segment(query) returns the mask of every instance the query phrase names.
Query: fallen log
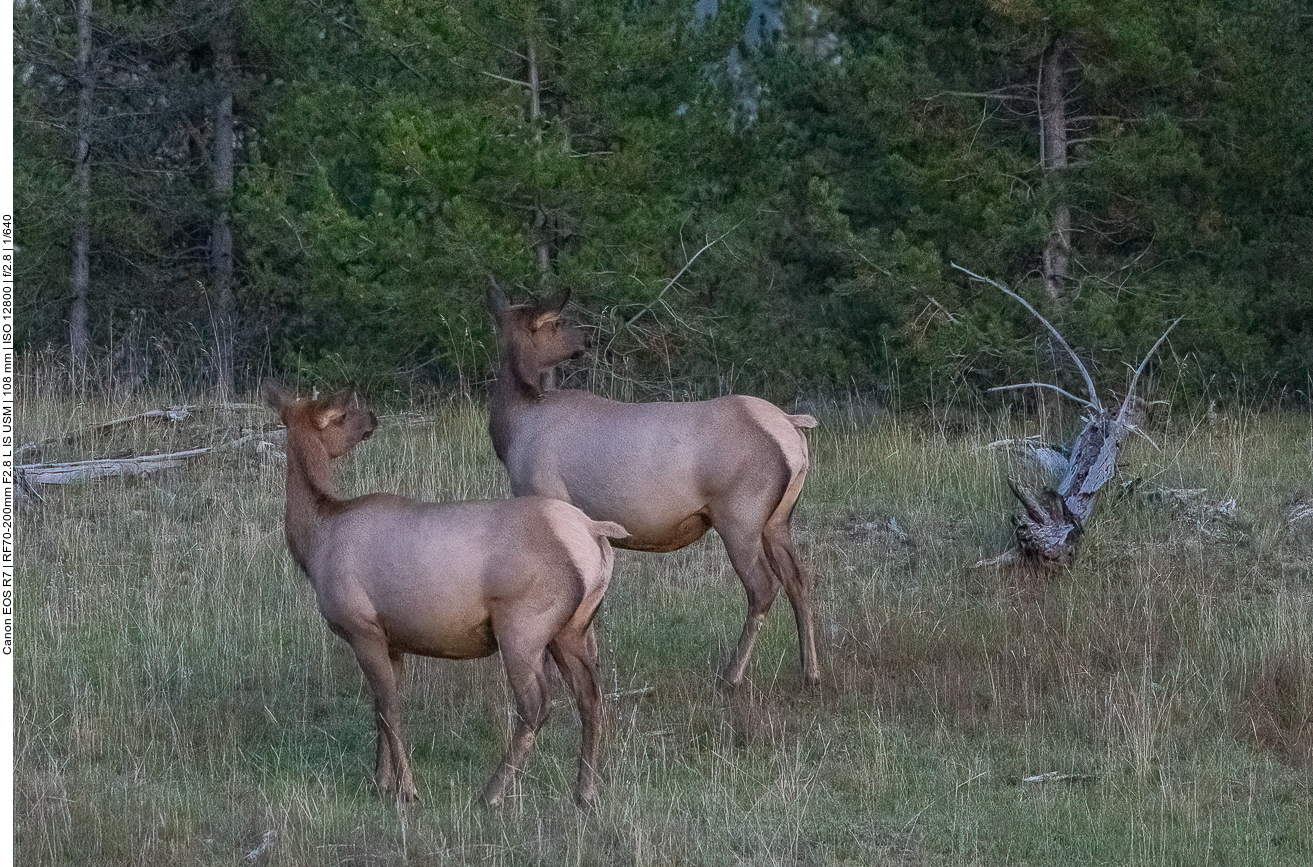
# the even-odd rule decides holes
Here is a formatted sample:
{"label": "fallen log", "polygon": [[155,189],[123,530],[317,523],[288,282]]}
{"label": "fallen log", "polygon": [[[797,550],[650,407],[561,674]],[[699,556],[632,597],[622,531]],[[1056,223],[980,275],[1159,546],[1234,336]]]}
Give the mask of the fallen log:
{"label": "fallen log", "polygon": [[993,392],[1021,388],[1049,388],[1086,406],[1085,423],[1066,456],[1051,447],[1036,457],[1051,473],[1056,485],[1036,491],[1024,489],[1010,477],[1007,484],[1022,505],[1022,514],[1014,515],[1016,547],[995,558],[980,561],[977,566],[1004,565],[1026,560],[1052,566],[1069,562],[1074,558],[1085,526],[1095,511],[1101,489],[1116,473],[1119,456],[1129,434],[1138,431],[1143,414],[1136,390],[1140,376],[1180,319],[1173,321],[1137,366],[1121,405],[1108,407],[1099,398],[1089,371],[1059,332],[1027,301],[1001,284],[953,264],[955,268],[976,280],[988,283],[1015,300],[1040,321],[1072,359],[1084,381],[1089,399],[1081,398],[1049,383],[1035,382],[991,388]]}
{"label": "fallen log", "polygon": [[53,444],[74,444],[91,437],[103,436],[127,425],[138,422],[155,421],[177,422],[189,418],[196,406],[182,405],[175,405],[161,409],[155,409],[113,420],[99,425],[70,432],[23,445],[16,450],[15,457],[42,450],[45,446]]}
{"label": "fallen log", "polygon": [[80,444],[89,439],[105,437],[121,429],[138,423],[161,422],[174,425],[210,411],[228,411],[247,410],[263,413],[265,408],[260,404],[228,403],[208,407],[197,405],[180,404],[156,409],[147,410],[139,413],[21,445],[14,452],[15,459],[43,450],[47,446],[56,444],[69,445]]}
{"label": "fallen log", "polygon": [[22,483],[31,486],[70,483],[113,476],[132,476],[141,475],[181,465],[190,459],[213,451],[211,446],[171,453],[51,464],[30,464],[17,466],[17,473]]}
{"label": "fallen log", "polygon": [[102,478],[139,476],[183,465],[198,457],[223,449],[237,446],[261,434],[252,434],[217,445],[158,454],[58,463],[28,464],[16,466],[16,483],[21,491],[34,492],[39,486],[68,484]]}

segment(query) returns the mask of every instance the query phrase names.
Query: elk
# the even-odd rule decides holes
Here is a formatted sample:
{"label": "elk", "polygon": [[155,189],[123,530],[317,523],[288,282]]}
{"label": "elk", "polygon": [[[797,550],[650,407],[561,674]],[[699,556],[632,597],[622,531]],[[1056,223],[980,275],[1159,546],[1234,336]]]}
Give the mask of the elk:
{"label": "elk", "polygon": [[278,382],[266,381],[262,392],[287,429],[285,536],[292,559],[310,580],[319,610],[332,631],[348,642],[373,692],[377,728],[376,783],[405,802],[418,794],[402,736],[399,695],[404,653],[463,661],[501,653],[519,717],[504,756],[482,793],[486,804],[498,806],[521,768],[550,707],[546,658],[550,656],[573,694],[583,729],[575,798],[583,805],[597,796],[597,758],[603,719],[593,620],[612,576],[613,552],[607,538],[627,534],[619,524],[592,520],[571,504],[540,497],[443,503],[424,502],[380,492],[345,500],[336,495],[331,465],[377,429],[377,418],[348,390],[322,400],[294,398]]}
{"label": "elk", "polygon": [[791,519],[808,467],[808,447],[802,431],[818,424],[811,415],[790,415],[760,398],[732,395],[706,401],[629,403],[613,401],[585,391],[545,387],[557,365],[583,353],[586,343],[582,329],[561,316],[569,294],[540,302],[512,304],[495,284],[488,291],[488,304],[499,330],[500,370],[490,398],[490,434],[496,454],[507,470],[513,494],[548,496],[574,503],[592,518],[623,523],[629,535],[611,540],[616,547],[649,552],[670,552],[690,545],[714,527],[747,594],[748,611],[740,637],[720,676],[729,687],[741,684],[759,631],[781,585],[794,608],[803,681],[810,686],[819,682],[810,583],[797,557],[791,535]]}

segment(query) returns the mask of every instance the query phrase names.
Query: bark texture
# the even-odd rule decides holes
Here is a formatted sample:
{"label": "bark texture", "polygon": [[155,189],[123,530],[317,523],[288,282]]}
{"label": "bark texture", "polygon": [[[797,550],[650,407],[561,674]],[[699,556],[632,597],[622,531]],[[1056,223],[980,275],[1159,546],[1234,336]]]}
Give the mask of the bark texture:
{"label": "bark texture", "polygon": [[77,34],[76,76],[77,80],[77,104],[72,135],[72,154],[74,183],[73,222],[71,236],[70,303],[68,316],[69,360],[74,381],[80,381],[87,367],[91,346],[89,316],[91,227],[91,130],[96,71],[92,55],[92,0],[77,0],[75,11]]}
{"label": "bark texture", "polygon": [[[1061,190],[1064,174],[1068,166],[1068,132],[1069,126],[1066,96],[1066,64],[1069,53],[1065,40],[1058,39],[1049,49],[1042,64],[1039,100],[1043,168]],[[1049,238],[1043,254],[1044,289],[1051,298],[1058,298],[1065,294],[1070,273],[1071,243],[1071,209],[1060,191],[1051,213]]]}

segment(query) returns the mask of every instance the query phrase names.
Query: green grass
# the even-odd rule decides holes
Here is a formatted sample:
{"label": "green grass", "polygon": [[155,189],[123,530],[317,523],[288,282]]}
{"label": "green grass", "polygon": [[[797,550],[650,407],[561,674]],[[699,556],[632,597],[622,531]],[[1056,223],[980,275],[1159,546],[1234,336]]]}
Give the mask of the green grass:
{"label": "green grass", "polygon": [[[273,434],[150,479],[102,481],[53,490],[21,512],[16,674],[16,848],[21,864],[495,864],[696,865],[1309,864],[1313,853],[1313,529],[1286,519],[1292,502],[1313,496],[1313,424],[1307,415],[1252,415],[1202,425],[1178,420],[1127,450],[1121,480],[1143,479],[1130,494],[1107,496],[1073,567],[1050,573],[971,568],[1008,543],[1006,474],[1027,471],[991,442],[1026,432],[1021,424],[984,417],[952,434],[892,416],[858,420],[833,409],[811,435],[814,468],[794,525],[803,557],[815,574],[824,686],[801,689],[792,619],[781,598],[760,640],[747,685],[732,694],[717,689],[714,674],[741,626],[744,596],[716,538],[670,556],[618,552],[616,574],[598,625],[610,698],[606,780],[599,806],[584,814],[570,800],[579,732],[563,690],[516,794],[496,813],[479,807],[474,796],[496,763],[509,726],[510,702],[498,658],[465,664],[410,658],[404,714],[424,803],[402,812],[372,789],[373,734],[367,690],[346,645],[327,631],[282,546],[282,460]],[[430,499],[505,495],[479,406],[456,402],[383,418],[381,430],[342,467],[343,491],[392,490]],[[206,444],[269,424],[268,411],[206,407],[185,423],[117,431],[110,441],[46,447],[48,461]],[[43,397],[18,404],[19,431],[28,442],[125,415],[145,405],[79,406]],[[1022,782],[1047,771],[1072,775],[1062,782]],[[1239,508],[1231,518],[1209,508],[1233,497]],[[1179,502],[1164,490],[1205,489]]]}

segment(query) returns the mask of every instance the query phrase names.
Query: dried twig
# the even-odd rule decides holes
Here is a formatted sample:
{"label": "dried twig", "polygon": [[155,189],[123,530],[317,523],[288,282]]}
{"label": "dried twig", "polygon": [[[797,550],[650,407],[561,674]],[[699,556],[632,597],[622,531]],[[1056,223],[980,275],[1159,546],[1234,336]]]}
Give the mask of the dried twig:
{"label": "dried twig", "polygon": [[625,328],[632,326],[636,320],[653,309],[657,303],[661,302],[663,297],[670,288],[675,285],[685,272],[700,255],[733,232],[732,228],[724,233],[720,237],[710,240],[694,253],[671,279],[667,283],[652,301],[642,308],[625,322]]}
{"label": "dried twig", "polygon": [[1101,413],[1104,409],[1097,395],[1091,375],[1079,358],[1056,328],[1022,297],[995,280],[976,274],[952,262],[952,267],[977,280],[993,286],[1018,302],[1044,325],[1070,357],[1077,367],[1085,383],[1090,396],[1089,405]]}
{"label": "dried twig", "polygon": [[1159,348],[1183,317],[1177,317],[1169,326],[1147,353],[1135,371],[1117,419],[1118,423],[1124,423],[1126,414],[1135,394],[1135,390],[1139,379],[1149,361],[1156,353]]}

